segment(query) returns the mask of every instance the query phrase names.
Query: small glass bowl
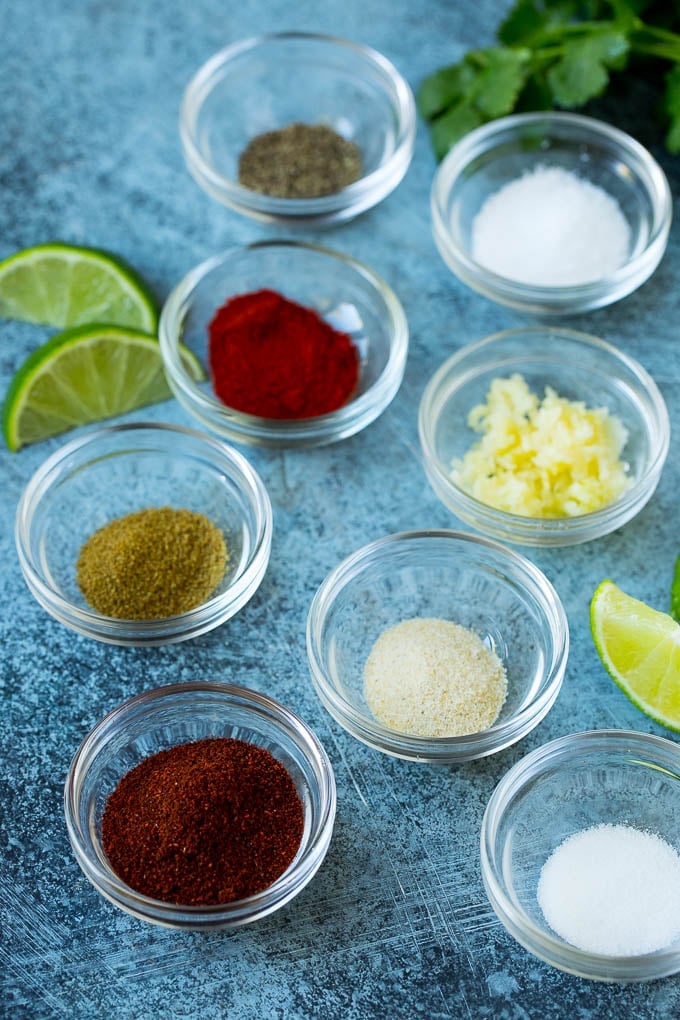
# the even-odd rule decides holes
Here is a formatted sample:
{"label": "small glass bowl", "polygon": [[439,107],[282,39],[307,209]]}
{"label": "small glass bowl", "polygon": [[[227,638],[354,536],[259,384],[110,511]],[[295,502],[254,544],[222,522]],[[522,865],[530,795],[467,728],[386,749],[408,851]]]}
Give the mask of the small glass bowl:
{"label": "small glass bowl", "polygon": [[[332,36],[297,32],[286,32],[245,39],[217,53],[197,72],[185,91],[180,110],[180,135],[187,166],[197,183],[213,198],[246,216],[288,227],[318,228],[345,222],[377,204],[399,184],[412,159],[416,128],[416,107],[411,89],[391,63],[375,50]],[[360,147],[363,165],[363,177],[337,193],[309,199],[272,197],[243,187],[238,180],[238,159],[252,138],[266,131],[277,130],[293,123],[323,124]]]}
{"label": "small glass bowl", "polygon": [[[667,408],[656,384],[640,364],[599,338],[570,330],[547,326],[534,326],[500,332],[463,347],[440,367],[425,388],[419,411],[419,432],[426,474],[435,493],[456,516],[480,532],[500,540],[532,546],[565,546],[591,541],[620,527],[640,512],[656,489],[669,448],[670,426]],[[451,460],[461,458],[480,436],[466,424],[471,408],[484,401],[494,377],[506,378],[515,373],[522,375],[533,392],[542,397],[548,385],[564,398],[584,401],[588,408],[605,407],[621,420],[629,436],[621,456],[634,483],[614,502],[599,510],[578,516],[562,518],[535,518],[518,516],[486,505],[465,492],[450,478]]]}
{"label": "small glass bowl", "polygon": [[[269,447],[312,447],[339,441],[360,431],[378,417],[395,396],[402,382],[408,348],[408,327],[402,306],[389,286],[369,268],[348,257],[319,246],[287,241],[267,241],[229,250],[211,258],[196,267],[175,287],[163,307],[159,328],[160,346],[169,385],[183,406],[199,423],[231,441]],[[199,383],[188,373],[180,355],[180,343],[189,348],[208,371],[208,326],[218,308],[230,297],[264,288],[273,289],[291,300],[312,308],[335,328],[350,335],[359,353],[359,380],[356,394],[343,406],[330,413],[309,418],[271,419],[245,413],[226,406],[214,395],[209,378]]]}
{"label": "small glass bowl", "polygon": [[[232,928],[257,920],[284,906],[314,878],[326,854],[333,830],[336,806],[336,789],[332,767],[322,744],[298,716],[270,697],[238,686],[202,681],[165,686],[137,695],[110,712],[85,739],[73,758],[65,785],[65,811],[68,834],[79,865],[94,887],[116,906],[142,920],[173,928],[193,929]],[[184,906],[160,901],[138,893],[121,880],[111,868],[102,845],[102,820],[106,801],[124,775],[147,757],[177,744],[213,737],[225,737],[248,741],[269,751],[290,773],[303,806],[304,829],[300,848],[287,870],[267,889],[250,897],[222,905]]]}
{"label": "small glass bowl", "polygon": [[537,887],[542,866],[554,850],[568,837],[581,830],[600,824],[625,824],[656,834],[680,851],[680,748],[671,740],[626,730],[601,730],[566,735],[532,751],[509,770],[497,786],[487,806],[481,829],[481,866],[484,885],[491,904],[503,925],[521,945],[545,962],[577,976],[604,981],[633,982],[665,977],[680,970],[680,941],[666,949],[642,955],[622,957],[594,954],[571,946],[554,933],[546,923],[537,900]]}
{"label": "small glass bowl", "polygon": [[[29,481],[16,510],[15,538],[20,564],[28,587],[42,607],[66,626],[85,636],[117,645],[142,646],[180,642],[214,629],[239,611],[257,590],[268,565],[272,534],[272,509],[263,482],[241,454],[217,440],[195,431],[162,424],[135,423],[93,430],[69,442],[50,456]],[[227,543],[229,557],[223,581],[207,602],[183,614],[157,620],[121,620],[102,615],[87,604],[77,583],[76,564],[81,546],[96,530],[115,518],[147,508],[169,506],[200,512],[221,529]]]}
{"label": "small glass bowl", "polygon": [[[627,134],[598,120],[570,113],[540,112],[500,118],[471,132],[450,151],[436,173],[430,195],[434,239],[444,261],[459,279],[491,300],[529,314],[542,317],[578,313],[604,306],[623,298],[644,283],[659,264],[666,248],[672,216],[672,199],[666,175],[648,151]],[[503,186],[539,166],[564,168],[604,190],[617,201],[630,227],[630,249],[627,261],[613,272],[593,282],[570,286],[532,286],[503,277],[482,266],[472,256],[472,224],[487,198]]]}
{"label": "small glass bowl", "polygon": [[[567,661],[569,644],[568,621],[558,596],[546,577],[524,557],[488,540],[461,533],[443,530],[398,533],[381,538],[351,555],[326,577],[313,599],[307,620],[307,650],[312,682],[325,708],[351,735],[378,750],[399,758],[435,763],[459,763],[491,755],[520,740],[542,720],[557,699]],[[498,655],[505,667],[508,681],[507,696],[497,721],[485,731],[463,736],[429,738],[402,733],[382,725],[373,716],[364,698],[363,667],[375,641],[385,629],[412,617],[448,619],[472,630]]]}

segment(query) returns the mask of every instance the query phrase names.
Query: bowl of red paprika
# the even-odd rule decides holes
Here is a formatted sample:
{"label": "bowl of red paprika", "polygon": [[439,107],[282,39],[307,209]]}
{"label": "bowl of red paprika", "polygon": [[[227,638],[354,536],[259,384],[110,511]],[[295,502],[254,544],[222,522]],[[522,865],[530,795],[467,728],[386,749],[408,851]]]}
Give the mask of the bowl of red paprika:
{"label": "bowl of red paprika", "polygon": [[[402,381],[408,348],[408,328],[403,308],[391,288],[370,268],[347,256],[313,244],[274,240],[231,249],[212,257],[188,273],[169,295],[162,312],[159,330],[160,345],[169,384],[181,404],[203,426],[232,441],[269,447],[313,447],[336,442],[359,432],[379,416],[394,398]],[[206,379],[198,382],[190,377],[180,355],[180,344],[190,348],[206,369]]]}
{"label": "bowl of red paprika", "polygon": [[298,716],[270,697],[242,687],[204,680],[165,686],[138,694],[108,713],[85,738],[72,761],[65,787],[65,812],[68,834],[77,860],[87,878],[106,899],[139,919],[172,928],[201,930],[238,927],[264,917],[286,905],[312,880],[322,863],[332,836],[336,806],[336,790],[332,766],[318,738]]}

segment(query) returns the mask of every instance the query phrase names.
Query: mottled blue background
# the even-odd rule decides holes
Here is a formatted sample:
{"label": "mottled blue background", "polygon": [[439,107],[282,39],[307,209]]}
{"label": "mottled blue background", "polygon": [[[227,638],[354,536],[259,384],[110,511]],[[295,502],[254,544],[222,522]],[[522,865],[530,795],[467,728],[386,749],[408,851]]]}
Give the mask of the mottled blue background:
{"label": "mottled blue background", "polygon": [[[410,321],[411,348],[403,386],[390,409],[364,433],[334,447],[308,452],[245,451],[269,488],[276,518],[271,565],[258,593],[242,612],[214,633],[190,643],[149,650],[116,649],[81,639],[44,614],[23,584],[12,541],[13,512],[26,481],[61,439],[2,456],[0,688],[0,920],[0,1011],[11,1017],[99,1017],[368,1018],[648,1018],[680,1015],[680,979],[627,987],[589,983],[555,971],[527,954],[498,924],[484,896],[477,857],[482,810],[499,778],[528,750],[569,731],[614,726],[670,735],[637,712],[604,674],[591,644],[587,620],[588,601],[598,581],[609,575],[635,595],[666,609],[674,556],[680,549],[678,505],[680,221],[673,229],[667,256],[651,281],[621,304],[568,323],[607,338],[641,361],[654,375],[669,405],[674,431],[669,460],[655,498],[634,522],[606,538],[582,547],[530,553],[556,586],[568,611],[573,647],[561,696],[546,720],[520,744],[491,759],[457,768],[437,768],[391,760],[349,738],[326,714],[309,686],[303,629],[310,598],[329,569],[363,543],[400,529],[459,526],[427,486],[419,457],[415,414],[425,382],[444,358],[466,342],[521,321],[459,285],[441,262],[431,238],[428,200],[435,165],[425,128],[419,124],[414,161],[402,185],[377,209],[319,239],[372,265],[397,291]],[[110,248],[134,263],[161,300],[192,265],[224,247],[276,234],[209,201],[185,171],[178,142],[177,109],[187,79],[211,53],[248,34],[294,28],[326,31],[373,45],[390,57],[415,88],[429,71],[490,40],[505,3],[395,0],[245,0],[155,4],[140,0],[0,1],[0,256],[54,238]],[[262,923],[230,934],[183,934],[145,925],[110,907],[84,879],[68,845],[62,810],[62,785],[74,750],[96,720],[129,695],[164,682],[201,678],[238,682],[270,693],[302,715],[322,738],[335,767],[339,793],[336,831],[325,864],[314,881],[289,907]],[[607,116],[656,144],[644,82],[603,110]],[[3,391],[16,367],[46,332],[26,325],[1,323],[0,362]],[[187,424],[185,412],[169,401],[145,416]],[[678,193],[680,162],[654,147]]]}

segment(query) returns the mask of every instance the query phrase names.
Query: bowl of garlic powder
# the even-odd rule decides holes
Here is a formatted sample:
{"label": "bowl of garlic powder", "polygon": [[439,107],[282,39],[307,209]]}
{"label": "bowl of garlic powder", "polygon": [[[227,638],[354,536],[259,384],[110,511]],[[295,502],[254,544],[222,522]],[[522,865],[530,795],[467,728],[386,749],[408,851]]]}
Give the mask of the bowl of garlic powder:
{"label": "bowl of garlic powder", "polygon": [[437,763],[457,763],[492,755],[516,742],[532,730],[549,711],[559,692],[568,656],[569,638],[567,619],[559,598],[546,577],[529,560],[494,542],[456,531],[404,532],[384,537],[353,553],[326,577],[312,601],[307,622],[307,650],[312,682],[321,701],[335,720],[357,739],[389,755],[410,760]]}

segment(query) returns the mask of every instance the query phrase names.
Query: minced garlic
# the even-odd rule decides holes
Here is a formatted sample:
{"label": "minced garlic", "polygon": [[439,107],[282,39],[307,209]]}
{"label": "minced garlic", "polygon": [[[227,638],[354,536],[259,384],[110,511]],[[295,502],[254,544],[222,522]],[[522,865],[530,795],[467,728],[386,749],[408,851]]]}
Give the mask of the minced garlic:
{"label": "minced garlic", "polygon": [[468,425],[483,436],[463,457],[452,462],[451,478],[463,489],[479,501],[495,508],[521,516],[547,518],[580,516],[613,503],[631,483],[625,463],[620,459],[628,434],[622,422],[605,408],[588,409],[583,401],[572,401],[559,396],[552,388],[546,387],[543,400],[533,393],[522,375],[514,374],[509,378],[497,378],[492,381],[485,403],[475,406],[468,415]]}

